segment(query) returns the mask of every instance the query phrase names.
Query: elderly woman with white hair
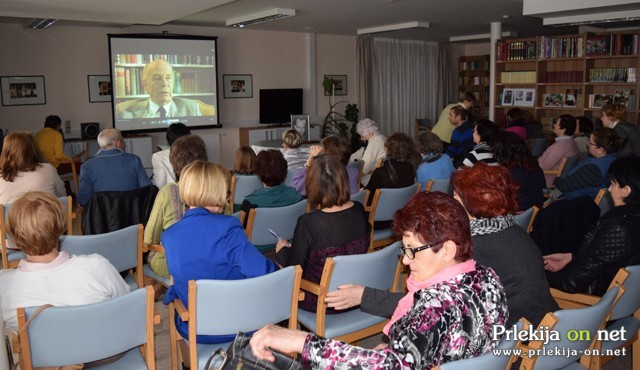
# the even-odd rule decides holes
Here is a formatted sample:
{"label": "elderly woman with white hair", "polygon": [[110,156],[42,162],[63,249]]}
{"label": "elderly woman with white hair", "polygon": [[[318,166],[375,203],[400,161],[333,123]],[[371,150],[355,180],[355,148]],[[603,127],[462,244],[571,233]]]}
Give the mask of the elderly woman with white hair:
{"label": "elderly woman with white hair", "polygon": [[361,182],[363,186],[367,185],[378,160],[379,159],[385,157],[385,145],[386,137],[379,133],[377,123],[370,119],[366,118],[359,121],[356,127],[357,132],[360,136],[361,140],[367,142],[367,146],[357,151],[351,156],[350,161],[356,161],[360,160],[364,161],[363,175],[361,179]]}

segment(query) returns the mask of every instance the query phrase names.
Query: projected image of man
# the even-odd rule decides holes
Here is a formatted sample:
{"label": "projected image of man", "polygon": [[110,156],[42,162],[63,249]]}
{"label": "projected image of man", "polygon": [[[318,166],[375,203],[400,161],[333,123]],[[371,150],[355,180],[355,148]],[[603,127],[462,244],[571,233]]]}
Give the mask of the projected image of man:
{"label": "projected image of man", "polygon": [[158,118],[162,119],[170,117],[202,116],[198,102],[194,100],[175,97],[173,97],[174,77],[172,66],[164,60],[158,59],[147,64],[143,70],[142,81],[145,93],[149,94],[148,98],[132,100],[121,103],[116,106],[116,115],[118,119],[147,118]]}

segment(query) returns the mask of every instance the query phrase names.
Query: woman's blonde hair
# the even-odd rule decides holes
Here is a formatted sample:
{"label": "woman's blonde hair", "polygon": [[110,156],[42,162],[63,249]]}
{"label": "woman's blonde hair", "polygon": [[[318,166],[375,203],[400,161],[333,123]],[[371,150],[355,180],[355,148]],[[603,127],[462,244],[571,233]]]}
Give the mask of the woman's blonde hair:
{"label": "woman's blonde hair", "polygon": [[51,194],[45,192],[34,191],[26,193],[12,203],[8,213],[7,226],[7,232],[18,248],[28,255],[35,256],[45,255],[59,247],[59,238],[67,228],[67,218],[61,202]]}
{"label": "woman's blonde hair", "polygon": [[179,193],[183,202],[190,207],[224,207],[227,199],[230,180],[230,173],[218,164],[198,160],[187,165],[182,171],[179,186]]}
{"label": "woman's blonde hair", "polygon": [[301,134],[298,131],[291,129],[284,132],[283,133],[282,138],[282,142],[286,144],[289,148],[299,148],[303,141]]}
{"label": "woman's blonde hair", "polygon": [[31,172],[36,170],[39,165],[38,163],[41,159],[41,153],[33,136],[28,132],[13,132],[6,136],[0,157],[0,170],[2,178],[6,181],[13,182],[14,178],[21,172]]}

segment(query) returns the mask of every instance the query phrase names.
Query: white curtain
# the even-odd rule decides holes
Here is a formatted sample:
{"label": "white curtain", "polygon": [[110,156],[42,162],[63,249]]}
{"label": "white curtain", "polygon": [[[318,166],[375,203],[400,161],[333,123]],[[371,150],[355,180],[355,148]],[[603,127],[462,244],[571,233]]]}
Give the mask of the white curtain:
{"label": "white curtain", "polygon": [[451,79],[448,45],[432,42],[376,38],[366,36],[357,38],[357,60],[361,118],[370,118],[377,122],[385,136],[397,131],[403,131],[413,136],[415,128],[414,121],[418,118],[427,118],[436,120],[442,108],[450,101],[455,100],[455,94]]}

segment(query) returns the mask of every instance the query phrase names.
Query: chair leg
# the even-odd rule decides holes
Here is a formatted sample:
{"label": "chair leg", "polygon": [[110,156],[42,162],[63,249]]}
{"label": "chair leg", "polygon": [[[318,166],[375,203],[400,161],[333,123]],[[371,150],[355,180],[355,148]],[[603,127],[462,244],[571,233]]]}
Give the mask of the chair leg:
{"label": "chair leg", "polygon": [[168,308],[169,314],[168,318],[169,322],[170,345],[171,355],[171,370],[179,370],[178,365],[179,361],[178,356],[178,338],[177,329],[175,325],[174,317],[175,311],[173,304],[174,303],[170,303]]}
{"label": "chair leg", "polygon": [[631,346],[632,350],[632,369],[640,369],[640,338],[637,338],[632,344]]}

